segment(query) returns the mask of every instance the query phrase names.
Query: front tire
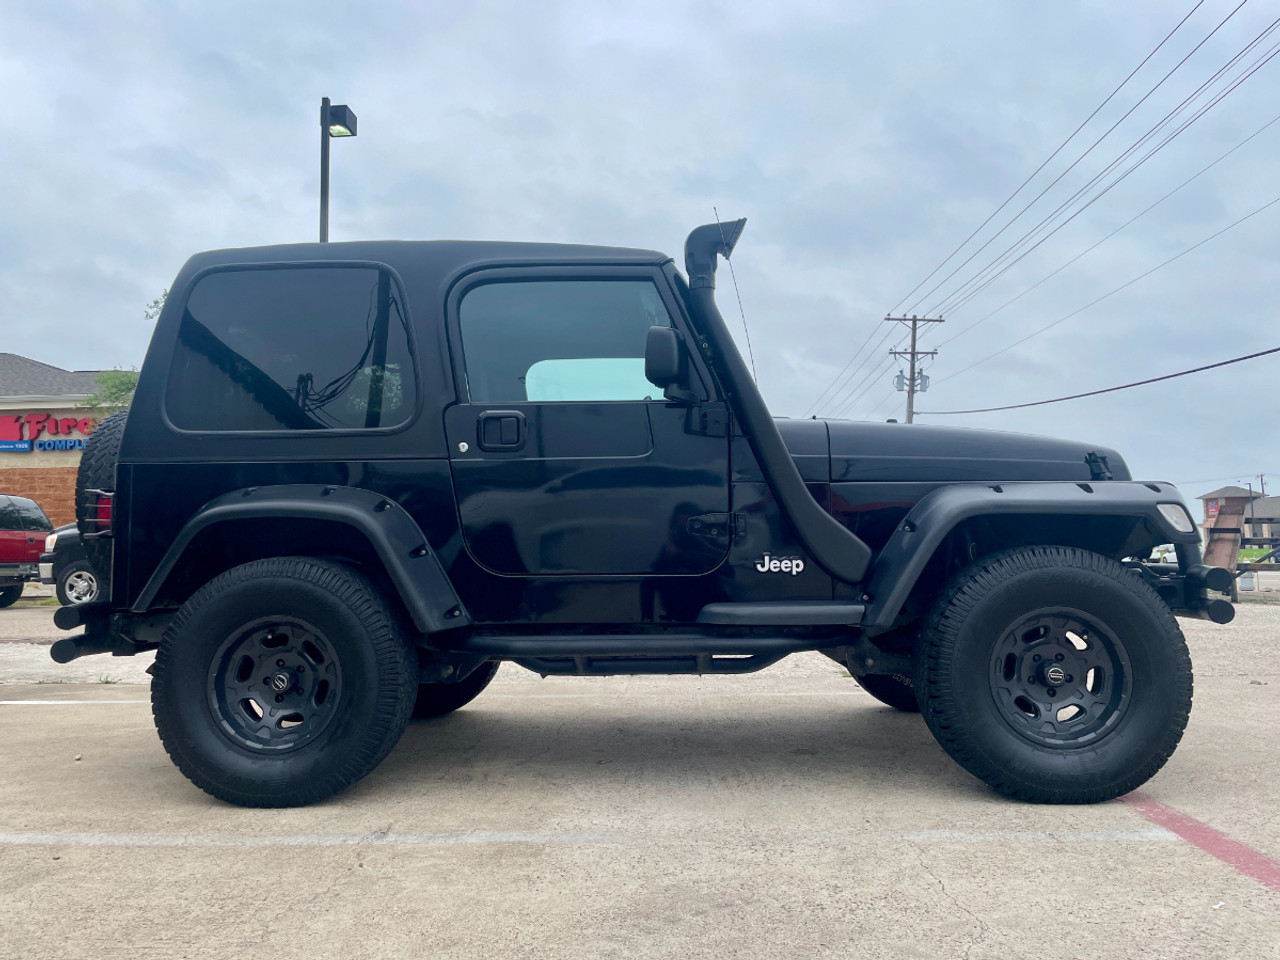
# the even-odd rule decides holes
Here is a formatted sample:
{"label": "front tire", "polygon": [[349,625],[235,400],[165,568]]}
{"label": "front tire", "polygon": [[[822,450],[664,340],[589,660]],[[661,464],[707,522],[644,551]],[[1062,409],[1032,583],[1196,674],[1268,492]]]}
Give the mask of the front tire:
{"label": "front tire", "polygon": [[1113,560],[1077,548],[1050,546],[1016,549],[981,559],[957,575],[935,606],[926,627],[915,677],[922,713],[937,741],[961,766],[999,792],[1019,800],[1050,803],[1095,803],[1131,792],[1152,777],[1172,755],[1186,726],[1192,699],[1192,671],[1185,641],[1168,607],[1137,575]]}
{"label": "front tire", "polygon": [[162,744],[183,774],[204,791],[229,803],[254,807],[297,806],[322,801],[368,774],[393,748],[407,725],[416,689],[416,666],[385,601],[366,578],[347,566],[298,557],[261,560],[236,567],[206,584],[184,604],[164,634],[156,658],[152,687],[153,713]]}
{"label": "front tire", "polygon": [[61,605],[74,605],[96,601],[101,593],[99,580],[95,571],[88,563],[80,561],[71,564],[60,574],[55,589],[57,599]]}
{"label": "front tire", "polygon": [[11,606],[16,603],[23,593],[23,585],[17,585],[0,588],[0,608],[6,608]]}

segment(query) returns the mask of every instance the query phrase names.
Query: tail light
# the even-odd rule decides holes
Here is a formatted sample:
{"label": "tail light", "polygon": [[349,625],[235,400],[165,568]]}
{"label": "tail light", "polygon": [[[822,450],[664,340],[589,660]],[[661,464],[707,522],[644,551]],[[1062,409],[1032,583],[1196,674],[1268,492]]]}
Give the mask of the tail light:
{"label": "tail light", "polygon": [[97,536],[111,536],[113,505],[113,493],[97,491],[94,506],[89,515],[94,527],[93,534]]}

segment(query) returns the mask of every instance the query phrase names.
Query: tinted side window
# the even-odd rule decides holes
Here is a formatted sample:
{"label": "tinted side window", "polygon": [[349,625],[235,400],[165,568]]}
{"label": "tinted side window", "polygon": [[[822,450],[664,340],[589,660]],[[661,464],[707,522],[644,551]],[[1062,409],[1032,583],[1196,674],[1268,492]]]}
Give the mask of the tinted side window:
{"label": "tinted side window", "polygon": [[0,496],[0,530],[23,530],[23,525],[18,512],[11,502],[9,497]]}
{"label": "tinted side window", "polygon": [[405,423],[414,408],[416,388],[407,327],[398,289],[387,272],[370,267],[325,267],[227,270],[210,274],[198,281],[185,306],[166,396],[167,415],[177,427],[195,430],[244,431],[378,428]]}
{"label": "tinted side window", "polygon": [[28,531],[48,531],[52,529],[52,525],[39,505],[34,501],[25,498],[13,497],[12,501],[22,519],[23,528]]}
{"label": "tinted side window", "polygon": [[644,378],[644,353],[648,329],[655,325],[671,326],[671,318],[654,284],[648,281],[610,280],[496,282],[475,287],[464,295],[458,312],[470,401],[479,403],[533,401],[595,401],[661,399],[661,391]]}

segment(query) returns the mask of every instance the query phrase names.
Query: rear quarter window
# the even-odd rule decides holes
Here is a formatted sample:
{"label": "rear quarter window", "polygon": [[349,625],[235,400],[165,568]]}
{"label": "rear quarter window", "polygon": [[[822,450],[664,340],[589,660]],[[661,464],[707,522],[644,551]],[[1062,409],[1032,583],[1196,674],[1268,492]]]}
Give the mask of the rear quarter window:
{"label": "rear quarter window", "polygon": [[325,265],[227,269],[207,274],[196,282],[185,303],[166,392],[166,413],[176,428],[199,431],[278,431],[357,430],[395,427],[407,422],[416,406],[416,382],[408,323],[400,290],[390,272],[372,265],[346,266]]}

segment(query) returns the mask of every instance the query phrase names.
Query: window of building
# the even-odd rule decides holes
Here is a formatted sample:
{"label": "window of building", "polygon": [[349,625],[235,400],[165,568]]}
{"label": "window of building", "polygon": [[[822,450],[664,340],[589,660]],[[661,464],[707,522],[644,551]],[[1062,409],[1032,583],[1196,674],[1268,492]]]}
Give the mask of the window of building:
{"label": "window of building", "polygon": [[499,281],[471,288],[461,300],[459,316],[469,397],[472,403],[539,401],[607,401],[661,399],[661,391],[644,378],[644,355],[648,329],[654,325],[671,326],[671,318],[654,284],[646,280]]}
{"label": "window of building", "polygon": [[403,424],[414,409],[416,388],[408,328],[398,288],[387,271],[372,267],[325,266],[227,270],[212,273],[199,280],[187,301],[171,368],[166,403],[169,419],[181,429],[216,431],[253,431],[380,428]]}

